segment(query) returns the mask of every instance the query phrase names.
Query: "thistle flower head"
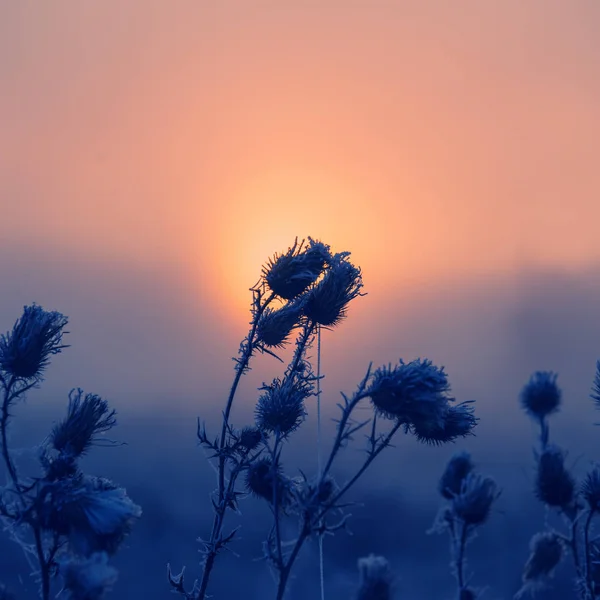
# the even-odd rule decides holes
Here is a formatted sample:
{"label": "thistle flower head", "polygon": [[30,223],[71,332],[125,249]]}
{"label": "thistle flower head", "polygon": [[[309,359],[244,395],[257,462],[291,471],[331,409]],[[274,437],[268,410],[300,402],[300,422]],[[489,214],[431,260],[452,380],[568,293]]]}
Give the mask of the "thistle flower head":
{"label": "thistle flower head", "polygon": [[460,437],[465,437],[468,435],[473,435],[472,431],[477,423],[477,419],[474,414],[473,409],[472,402],[464,402],[455,406],[449,405],[447,409],[440,420],[417,418],[412,422],[412,428],[413,432],[419,441],[433,445],[439,445],[453,441]]}
{"label": "thistle flower head", "polygon": [[574,498],[575,488],[575,482],[573,477],[565,467],[564,462],[565,457],[563,452],[557,446],[549,446],[539,455],[538,459],[535,491],[539,500],[548,505],[554,507],[565,508],[570,505]]}
{"label": "thistle flower head", "polygon": [[476,473],[471,472],[463,480],[460,493],[452,498],[452,512],[467,525],[478,526],[484,523],[489,516],[493,502],[500,496],[500,491],[494,480]]}
{"label": "thistle flower head", "polygon": [[392,596],[392,574],[388,562],[384,557],[371,554],[367,557],[362,558],[358,560],[358,567],[360,575],[360,582],[357,600],[391,600]]}
{"label": "thistle flower head", "polygon": [[348,260],[350,253],[344,252],[331,257],[330,264],[322,280],[309,290],[304,305],[304,314],[311,322],[327,327],[337,326],[346,316],[348,304],[356,297],[360,295],[360,291],[363,286],[361,271]]}
{"label": "thistle flower head", "polygon": [[269,347],[282,347],[287,341],[290,334],[299,321],[302,314],[302,304],[297,301],[293,301],[277,310],[266,308],[259,319],[257,326],[257,342],[265,345]]}
{"label": "thistle flower head", "polygon": [[586,476],[581,487],[581,493],[591,511],[596,511],[600,510],[600,465],[596,465]]}
{"label": "thistle flower head", "polygon": [[549,532],[542,532],[534,535],[531,540],[530,545],[530,555],[525,566],[522,578],[524,585],[514,598],[521,598],[527,591],[532,592],[543,586],[548,577],[552,576],[563,555],[563,545],[560,539],[555,533]]}
{"label": "thistle flower head", "polygon": [[538,419],[543,418],[559,410],[562,393],[556,382],[557,378],[557,374],[545,371],[538,371],[533,374],[528,382],[522,390],[520,398],[523,409],[532,417]]}
{"label": "thistle flower head", "polygon": [[283,474],[279,465],[275,469],[270,458],[262,458],[255,461],[248,466],[246,474],[246,487],[249,493],[272,504],[274,497],[274,492],[276,491],[279,504],[284,506],[288,503],[290,496],[290,482]]}
{"label": "thistle flower head", "polygon": [[334,479],[328,476],[323,479],[319,478],[316,481],[310,482],[305,479],[296,482],[295,488],[292,490],[294,497],[294,507],[299,514],[303,514],[309,521],[311,515],[315,515],[318,512],[329,502],[333,499],[335,494],[339,489]]}
{"label": "thistle flower head", "polygon": [[109,430],[116,425],[116,411],[109,410],[108,403],[99,396],[94,394],[84,394],[81,388],[69,392],[69,403],[67,417],[53,428],[50,438],[50,443],[63,457],[75,459],[84,454],[96,440],[96,436]]}
{"label": "thistle flower head", "polygon": [[241,447],[249,451],[254,449],[258,447],[263,438],[261,431],[255,427],[244,427],[240,433],[238,442]]}
{"label": "thistle flower head", "polygon": [[141,509],[131,501],[124,489],[118,487],[106,479],[84,476],[60,480],[46,486],[40,500],[39,512],[43,528],[69,537],[71,547],[80,554],[87,556],[95,552],[103,551],[113,555],[130,531],[136,519],[141,516]]}
{"label": "thistle flower head", "polygon": [[104,553],[94,553],[89,558],[79,559],[72,557],[60,563],[60,572],[64,581],[64,589],[71,600],[101,600],[117,579],[117,570],[108,564],[108,556]]}
{"label": "thistle flower head", "polygon": [[59,312],[50,312],[43,310],[39,305],[24,306],[23,315],[16,321],[12,331],[0,336],[0,370],[14,377],[27,380],[39,379],[49,362],[51,355],[59,353],[68,346],[62,344],[63,330],[69,320]]}
{"label": "thistle flower head", "polygon": [[307,290],[309,286],[315,282],[321,274],[327,261],[330,257],[329,248],[324,244],[309,238],[309,247],[303,248],[303,241],[299,245],[297,239],[292,247],[284,254],[274,256],[263,269],[263,278],[271,290],[280,297],[286,300],[294,299]]}
{"label": "thistle flower head", "polygon": [[304,400],[312,394],[312,384],[292,374],[281,380],[277,378],[273,380],[272,384],[261,387],[264,392],[259,398],[255,411],[256,424],[262,431],[276,433],[282,436],[286,436],[297,428],[303,420],[305,415]]}
{"label": "thistle flower head", "polygon": [[400,359],[399,364],[394,366],[381,367],[374,372],[368,392],[375,409],[386,418],[400,420],[405,423],[428,423],[431,428],[443,428],[445,424],[444,419],[448,409],[449,398],[447,394],[450,388],[444,369],[435,366],[428,360],[417,359],[407,363]]}
{"label": "thistle flower head", "polygon": [[473,472],[474,466],[469,453],[465,452],[461,452],[454,455],[447,464],[446,468],[439,482],[438,487],[439,492],[446,500],[451,500],[461,492],[463,482],[469,473]]}

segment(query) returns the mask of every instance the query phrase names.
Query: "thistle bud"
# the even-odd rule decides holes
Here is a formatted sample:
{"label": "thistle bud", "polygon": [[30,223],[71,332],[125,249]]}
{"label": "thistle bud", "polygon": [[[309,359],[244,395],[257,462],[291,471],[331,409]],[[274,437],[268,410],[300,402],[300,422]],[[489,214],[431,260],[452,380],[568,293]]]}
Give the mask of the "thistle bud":
{"label": "thistle bud", "polygon": [[438,487],[439,492],[446,500],[451,500],[461,492],[463,482],[469,473],[471,473],[474,467],[469,453],[465,452],[461,452],[453,456],[447,464],[446,468],[439,482]]}
{"label": "thistle bud", "polygon": [[446,374],[443,369],[435,366],[428,360],[415,359],[407,364],[401,359],[396,367],[389,366],[379,368],[374,372],[368,392],[375,409],[383,416],[390,419],[398,419],[403,422],[410,423],[420,422],[424,428],[426,423],[431,428],[443,428],[449,400],[447,393],[450,389]]}
{"label": "thistle bud", "polygon": [[540,455],[538,459],[536,482],[535,492],[540,501],[550,506],[562,508],[566,508],[574,500],[575,482],[572,476],[564,466],[564,454],[557,446],[548,446]]}
{"label": "thistle bud", "polygon": [[470,402],[465,402],[455,406],[449,405],[441,420],[424,419],[418,418],[413,421],[412,425],[412,429],[418,440],[427,444],[435,445],[439,445],[453,441],[460,437],[465,437],[469,435],[473,435],[472,431],[477,423],[477,419],[473,413],[473,408]]}
{"label": "thistle bud", "polygon": [[392,576],[388,561],[384,557],[372,555],[359,559],[358,563],[358,567],[360,575],[360,585],[357,597],[357,600],[391,600],[392,596]]}
{"label": "thistle bud", "polygon": [[48,364],[51,355],[59,353],[68,346],[62,344],[63,330],[69,320],[59,312],[47,312],[37,305],[25,306],[22,315],[15,324],[12,331],[0,336],[0,369],[6,373],[14,377],[28,380],[40,378],[43,371]]}
{"label": "thistle bud", "polygon": [[263,499],[272,504],[276,485],[278,501],[280,505],[288,504],[290,488],[290,482],[282,473],[279,465],[274,469],[271,459],[263,458],[254,462],[247,468],[246,477],[246,487],[248,491],[258,498]]}
{"label": "thistle bud", "polygon": [[520,398],[523,409],[532,417],[539,419],[543,418],[557,411],[560,405],[562,393],[556,383],[557,375],[552,372],[538,371],[532,375],[530,381],[526,384],[522,390]]}
{"label": "thistle bud", "polygon": [[244,427],[241,432],[239,436],[239,445],[243,448],[250,451],[258,447],[263,438],[262,434],[260,430],[254,427]]}
{"label": "thistle bud", "polygon": [[532,538],[530,544],[530,555],[524,569],[522,578],[523,582],[523,586],[515,596],[515,598],[521,598],[528,592],[533,592],[543,586],[547,579],[553,575],[556,568],[560,562],[563,555],[563,546],[561,541],[557,535],[551,532],[536,533]]}
{"label": "thistle bud", "polygon": [[92,394],[83,395],[83,389],[74,389],[69,394],[69,403],[67,417],[53,428],[50,437],[50,443],[63,457],[75,459],[83,455],[96,440],[97,435],[106,432],[116,425],[116,411],[109,410],[108,403],[99,396]]}
{"label": "thistle bud", "polygon": [[302,314],[302,305],[298,302],[293,302],[277,310],[273,310],[269,308],[265,309],[258,322],[257,327],[257,342],[270,347],[282,347],[286,342],[290,334],[299,321]]}
{"label": "thistle bud", "polygon": [[478,526],[482,524],[487,520],[493,503],[499,496],[500,492],[494,480],[488,477],[484,477],[475,473],[469,473],[463,481],[460,493],[452,499],[452,507],[453,513],[467,525]]}
{"label": "thistle bud", "polygon": [[360,269],[351,264],[348,259],[349,253],[341,253],[334,256],[326,273],[321,281],[309,291],[304,306],[304,313],[308,319],[317,324],[327,327],[332,327],[340,323],[346,316],[348,304],[356,297],[360,295],[360,291],[363,286],[361,273]]}
{"label": "thistle bud", "polygon": [[255,412],[256,423],[259,429],[284,436],[292,432],[298,427],[305,417],[304,400],[312,394],[312,386],[305,381],[290,375],[282,380],[276,378],[271,385],[265,385],[259,389],[266,391],[259,398]]}
{"label": "thistle bud", "polygon": [[263,269],[263,276],[266,283],[273,292],[283,299],[290,300],[299,296],[312,284],[317,280],[330,256],[328,246],[309,238],[309,246],[303,250],[303,243],[298,244],[297,238],[292,247],[283,255],[275,255]]}

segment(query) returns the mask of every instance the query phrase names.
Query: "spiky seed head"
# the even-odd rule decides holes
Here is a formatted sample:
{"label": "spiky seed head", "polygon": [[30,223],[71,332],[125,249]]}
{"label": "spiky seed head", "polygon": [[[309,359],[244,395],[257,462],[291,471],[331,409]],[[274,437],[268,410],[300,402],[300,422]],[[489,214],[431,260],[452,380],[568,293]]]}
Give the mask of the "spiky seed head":
{"label": "spiky seed head", "polygon": [[265,391],[259,398],[255,411],[255,417],[258,428],[265,432],[274,433],[285,436],[294,431],[305,418],[304,400],[312,394],[312,384],[291,374],[282,380],[276,377],[270,385],[263,385],[260,389]]}
{"label": "spiky seed head", "polygon": [[540,419],[558,411],[560,406],[562,393],[556,382],[558,375],[550,371],[537,371],[531,377],[528,383],[523,387],[520,397],[522,408],[533,418]]}
{"label": "spiky seed head", "polygon": [[239,440],[239,445],[243,448],[250,451],[258,447],[263,438],[261,431],[255,427],[244,427],[240,433]]}
{"label": "spiky seed head", "polygon": [[438,491],[446,500],[451,500],[461,492],[463,482],[469,473],[473,471],[474,467],[470,454],[467,452],[461,452],[454,455],[449,461],[438,485]]}
{"label": "spiky seed head", "polygon": [[428,423],[430,428],[443,428],[445,418],[451,398],[447,395],[450,389],[445,369],[434,366],[430,360],[420,358],[407,363],[400,359],[399,364],[393,367],[390,365],[379,368],[373,373],[370,385],[367,391],[377,412],[386,418],[397,420],[412,424],[419,422],[424,428],[424,423]]}
{"label": "spiky seed head", "polygon": [[554,532],[542,532],[534,534],[530,542],[530,556],[524,568],[523,577],[524,582],[538,579],[549,576],[554,570],[560,562],[563,555],[563,545],[559,537]]}
{"label": "spiky seed head", "polygon": [[555,446],[549,446],[538,456],[535,490],[538,499],[547,505],[564,509],[570,505],[574,499],[575,489],[575,481],[573,477],[565,467],[564,463],[565,457],[563,451],[559,448]]}
{"label": "spiky seed head", "polygon": [[257,342],[270,347],[278,348],[284,346],[288,339],[291,332],[298,324],[302,314],[302,304],[299,302],[290,302],[285,306],[276,310],[266,308],[259,320],[257,326]]}
{"label": "spiky seed head", "polygon": [[94,394],[84,394],[83,390],[79,388],[71,390],[69,394],[69,403],[67,417],[53,428],[50,437],[50,445],[66,458],[76,459],[85,453],[96,440],[98,435],[106,432],[116,425],[116,410],[109,410],[107,401]]}
{"label": "spiky seed head", "polygon": [[473,435],[473,430],[476,425],[478,420],[475,416],[473,410],[472,402],[465,402],[454,406],[449,404],[440,422],[439,420],[416,418],[412,423],[412,430],[418,440],[424,443],[432,445],[439,445],[454,441],[458,438]]}
{"label": "spiky seed head", "polygon": [[596,465],[586,476],[581,488],[581,492],[583,497],[591,510],[596,511],[600,510],[600,465]]}
{"label": "spiky seed head", "polygon": [[361,271],[348,260],[349,252],[337,253],[331,260],[322,280],[315,285],[307,294],[305,303],[303,304],[305,316],[314,323],[327,327],[333,327],[339,324],[346,316],[349,303],[359,295],[363,285]]}
{"label": "spiky seed head", "polygon": [[12,331],[0,336],[0,369],[9,375],[26,380],[40,379],[45,368],[49,364],[50,356],[59,353],[68,346],[62,344],[62,338],[65,333],[64,328],[69,320],[59,312],[49,312],[37,305],[24,306],[23,315],[16,321]]}
{"label": "spiky seed head", "polygon": [[304,292],[318,279],[330,257],[329,248],[323,243],[309,239],[309,247],[303,248],[303,241],[299,245],[297,239],[292,247],[284,254],[274,256],[263,269],[263,278],[271,290],[280,297],[286,300],[291,300],[299,296]]}
{"label": "spiky seed head", "polygon": [[360,582],[357,600],[391,600],[392,596],[392,574],[388,562],[384,557],[371,554],[358,560],[358,566],[360,577]]}
{"label": "spiky seed head", "polygon": [[260,458],[249,465],[246,472],[246,488],[249,493],[270,503],[273,502],[276,483],[277,497],[280,505],[285,506],[288,502],[290,494],[290,482],[283,474],[279,465],[275,469],[270,458]]}
{"label": "spiky seed head", "polygon": [[493,479],[489,477],[485,477],[479,474],[471,472],[464,478],[461,488],[461,492],[452,499],[452,512],[467,525],[478,526],[484,523],[489,516],[493,503],[500,496],[500,491],[497,485]]}

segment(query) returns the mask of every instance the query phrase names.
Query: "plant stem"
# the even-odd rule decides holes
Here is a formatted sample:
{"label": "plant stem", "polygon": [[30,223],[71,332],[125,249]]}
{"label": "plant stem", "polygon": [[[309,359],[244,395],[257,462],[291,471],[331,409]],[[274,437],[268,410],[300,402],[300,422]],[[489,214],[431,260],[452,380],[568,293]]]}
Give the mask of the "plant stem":
{"label": "plant stem", "polygon": [[4,385],[4,396],[2,406],[2,414],[0,420],[0,428],[2,440],[2,455],[16,492],[18,493],[20,489],[17,472],[9,452],[7,436],[7,428],[9,417],[10,416],[8,411],[12,394],[12,388],[15,382],[15,378],[14,376],[10,379],[9,383]]}
{"label": "plant stem", "polygon": [[[226,459],[221,451],[219,456],[218,477],[218,494],[219,500],[218,505],[215,509],[215,513],[209,546],[210,548],[204,562],[201,583],[196,599],[205,600],[209,580],[217,553],[216,542],[220,535],[222,530],[227,504],[225,500],[225,473]],[[229,394],[224,412],[219,447],[222,452],[226,445],[230,414],[235,396],[242,376],[246,370],[253,353],[257,326],[260,318],[266,308],[275,297],[275,293],[271,293],[264,302],[260,305],[260,295],[258,299],[258,305],[254,314],[250,331],[248,335],[242,356],[236,367],[236,373]]]}
{"label": "plant stem", "polygon": [[466,543],[468,531],[468,526],[463,521],[461,524],[460,536],[458,540],[458,545],[456,561],[456,576],[460,594],[464,588],[465,584],[464,579],[464,560]]}

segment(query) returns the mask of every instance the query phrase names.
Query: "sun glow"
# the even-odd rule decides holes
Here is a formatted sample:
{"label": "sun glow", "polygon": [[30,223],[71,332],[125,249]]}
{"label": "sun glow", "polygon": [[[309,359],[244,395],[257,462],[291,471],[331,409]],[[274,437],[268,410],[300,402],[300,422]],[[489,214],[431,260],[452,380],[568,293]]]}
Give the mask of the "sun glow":
{"label": "sun glow", "polygon": [[373,244],[356,244],[361,232],[377,222],[376,214],[369,209],[369,201],[355,188],[343,185],[340,180],[320,173],[300,170],[273,170],[250,180],[233,189],[226,202],[220,208],[216,226],[214,276],[219,283],[223,301],[237,314],[247,311],[250,299],[248,289],[258,281],[262,268],[273,254],[286,251],[298,236],[300,241],[310,236],[331,245],[333,251],[349,250],[365,259],[369,253],[378,251]]}

